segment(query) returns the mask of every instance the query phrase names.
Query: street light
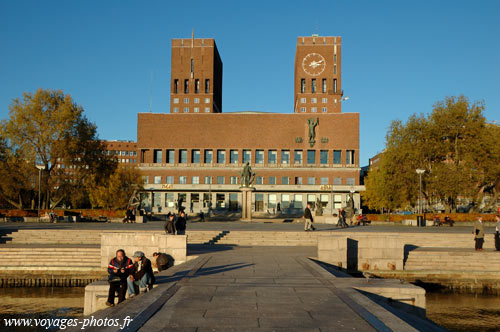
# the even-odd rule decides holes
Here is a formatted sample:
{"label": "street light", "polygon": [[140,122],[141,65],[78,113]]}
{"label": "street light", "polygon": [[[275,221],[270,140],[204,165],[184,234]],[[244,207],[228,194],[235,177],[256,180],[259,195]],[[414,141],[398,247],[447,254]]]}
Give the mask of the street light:
{"label": "street light", "polygon": [[425,169],[416,169],[417,174],[419,174],[419,192],[418,213],[421,214],[422,212],[421,200],[422,188],[422,174],[425,173]]}
{"label": "street light", "polygon": [[40,223],[40,208],[41,190],[41,171],[45,169],[45,165],[36,165],[36,168],[39,169],[39,188],[38,205],[38,220]]}

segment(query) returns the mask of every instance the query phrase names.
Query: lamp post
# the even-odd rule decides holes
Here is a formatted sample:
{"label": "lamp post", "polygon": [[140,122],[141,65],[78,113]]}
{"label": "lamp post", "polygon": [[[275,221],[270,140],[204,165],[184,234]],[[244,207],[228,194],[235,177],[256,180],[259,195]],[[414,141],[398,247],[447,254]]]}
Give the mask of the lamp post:
{"label": "lamp post", "polygon": [[36,168],[39,169],[39,188],[38,205],[38,221],[40,221],[40,209],[41,191],[41,171],[45,169],[45,165],[36,165]]}
{"label": "lamp post", "polygon": [[334,212],[334,199],[333,188],[333,184],[330,186],[331,190],[331,213],[333,216]]}
{"label": "lamp post", "polygon": [[417,174],[419,174],[419,190],[418,207],[418,213],[421,214],[422,212],[421,200],[422,188],[422,174],[426,171],[423,169],[416,169]]}

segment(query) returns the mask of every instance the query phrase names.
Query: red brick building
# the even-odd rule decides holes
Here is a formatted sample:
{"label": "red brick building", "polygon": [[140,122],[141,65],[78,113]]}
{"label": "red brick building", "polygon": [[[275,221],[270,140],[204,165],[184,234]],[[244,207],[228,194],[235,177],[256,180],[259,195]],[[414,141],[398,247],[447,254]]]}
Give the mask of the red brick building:
{"label": "red brick building", "polygon": [[[213,39],[182,39],[172,41],[172,73],[171,114],[139,113],[137,135],[138,166],[144,177],[147,196],[144,203],[156,212],[166,212],[175,209],[177,199],[182,198],[186,207],[197,212],[211,208],[235,210],[241,207],[240,172],[247,161],[256,175],[252,199],[254,211],[270,212],[278,209],[287,212],[299,212],[309,202],[323,206],[326,213],[345,205],[348,194],[354,192],[355,206],[359,208],[359,191],[363,189],[359,182],[359,113],[341,113],[340,37],[313,37],[298,37],[295,67],[295,101],[299,106],[288,114],[247,112],[222,113],[221,98],[222,64]],[[208,111],[195,110],[194,98],[199,98],[198,106],[204,98],[209,98]],[[202,83],[206,81],[211,82],[206,94]]]}
{"label": "red brick building", "polygon": [[113,156],[116,159],[120,166],[137,166],[137,143],[132,141],[125,141],[113,140],[111,141],[102,141],[105,145],[107,155]]}

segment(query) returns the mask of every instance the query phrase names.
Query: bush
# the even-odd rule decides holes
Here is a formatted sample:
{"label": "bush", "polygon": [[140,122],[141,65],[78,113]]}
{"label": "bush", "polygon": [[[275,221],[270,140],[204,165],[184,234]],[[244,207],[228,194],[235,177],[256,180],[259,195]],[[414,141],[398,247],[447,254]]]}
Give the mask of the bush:
{"label": "bush", "polygon": [[[427,213],[426,212],[425,217],[426,220],[433,220],[435,216],[439,217],[441,221],[444,221],[445,216],[449,216],[453,221],[458,222],[473,222],[477,220],[479,216],[483,216],[483,221],[488,222],[494,222],[496,214],[466,213]],[[390,214],[366,214],[367,220],[372,221],[383,221],[398,222],[402,222],[402,220],[417,220],[417,214],[408,215]]]}

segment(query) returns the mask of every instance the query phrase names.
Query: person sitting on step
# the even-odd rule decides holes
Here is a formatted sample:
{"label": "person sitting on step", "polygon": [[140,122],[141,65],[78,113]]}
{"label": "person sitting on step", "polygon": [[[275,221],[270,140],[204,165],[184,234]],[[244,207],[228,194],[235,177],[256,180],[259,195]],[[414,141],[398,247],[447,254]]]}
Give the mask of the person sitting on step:
{"label": "person sitting on step", "polygon": [[129,276],[130,270],[133,266],[132,260],[127,257],[123,249],[116,250],[116,255],[110,262],[108,266],[108,279],[110,287],[109,286],[108,298],[106,304],[108,306],[114,306],[115,292],[118,292],[118,303],[124,301],[127,287],[127,277]]}
{"label": "person sitting on step", "polygon": [[139,290],[142,292],[146,292],[151,288],[155,281],[155,279],[152,268],[151,261],[147,259],[142,251],[136,251],[133,256],[134,263],[127,281],[128,292],[130,297],[138,295]]}

